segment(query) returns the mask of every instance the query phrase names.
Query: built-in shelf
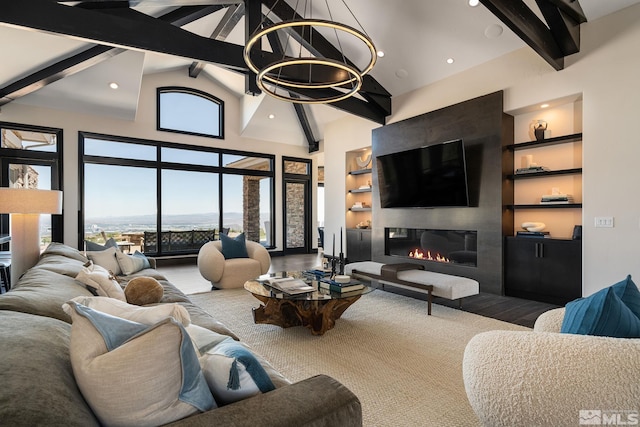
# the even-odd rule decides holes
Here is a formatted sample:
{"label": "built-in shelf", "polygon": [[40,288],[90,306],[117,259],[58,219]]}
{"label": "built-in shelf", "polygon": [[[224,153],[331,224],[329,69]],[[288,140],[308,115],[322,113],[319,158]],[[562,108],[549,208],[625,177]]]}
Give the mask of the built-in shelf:
{"label": "built-in shelf", "polygon": [[369,168],[367,169],[361,169],[350,171],[347,173],[350,175],[358,175],[370,173],[373,171]]}
{"label": "built-in shelf", "polygon": [[541,140],[523,142],[506,146],[507,149],[513,151],[524,149],[547,146],[558,144],[562,144],[566,143],[582,141],[582,133],[577,133],[575,134],[567,135],[558,137]]}
{"label": "built-in shelf", "polygon": [[355,208],[351,207],[353,208],[349,208],[349,211],[356,212],[370,212],[371,210],[371,208],[370,207],[364,208]]}
{"label": "built-in shelf", "polygon": [[367,188],[365,189],[352,189],[348,191],[351,193],[368,193],[372,191],[371,188]]}
{"label": "built-in shelf", "polygon": [[582,208],[582,203],[575,203],[563,204],[557,203],[559,204],[528,204],[510,205],[506,205],[506,208],[511,210],[522,209],[559,209],[578,208]]}
{"label": "built-in shelf", "polygon": [[582,174],[582,168],[573,168],[571,169],[556,170],[550,171],[545,171],[533,173],[518,174],[514,174],[508,175],[508,179],[514,180],[519,179],[535,178],[539,178],[547,176],[567,175],[576,174]]}

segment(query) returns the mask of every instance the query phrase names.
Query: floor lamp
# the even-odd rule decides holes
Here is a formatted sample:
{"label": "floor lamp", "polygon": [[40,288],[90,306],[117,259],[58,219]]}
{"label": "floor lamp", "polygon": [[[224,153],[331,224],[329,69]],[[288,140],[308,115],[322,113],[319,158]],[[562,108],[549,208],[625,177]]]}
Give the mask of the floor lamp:
{"label": "floor lamp", "polygon": [[6,213],[11,214],[11,281],[13,287],[23,273],[37,263],[40,255],[40,231],[39,218],[40,214],[60,214],[62,210],[62,191],[13,188],[0,188],[0,213]]}

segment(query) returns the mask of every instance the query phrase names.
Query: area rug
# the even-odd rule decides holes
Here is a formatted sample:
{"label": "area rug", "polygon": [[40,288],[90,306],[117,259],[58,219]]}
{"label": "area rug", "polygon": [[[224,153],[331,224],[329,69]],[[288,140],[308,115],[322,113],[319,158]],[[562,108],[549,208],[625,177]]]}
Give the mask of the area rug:
{"label": "area rug", "polygon": [[379,290],[364,296],[349,308],[337,322],[335,327],[321,336],[314,336],[304,327],[282,328],[272,325],[254,324],[251,309],[259,306],[260,302],[243,289],[230,289],[190,295],[190,299],[226,325],[256,352],[263,356],[288,379],[295,382],[317,374],[326,374],[339,380],[357,395],[362,402],[364,426],[473,426],[480,425],[467,400],[462,377],[462,362],[464,349],[468,341],[478,333],[491,330],[529,330],[523,327],[434,304],[431,317],[426,314],[426,302]]}

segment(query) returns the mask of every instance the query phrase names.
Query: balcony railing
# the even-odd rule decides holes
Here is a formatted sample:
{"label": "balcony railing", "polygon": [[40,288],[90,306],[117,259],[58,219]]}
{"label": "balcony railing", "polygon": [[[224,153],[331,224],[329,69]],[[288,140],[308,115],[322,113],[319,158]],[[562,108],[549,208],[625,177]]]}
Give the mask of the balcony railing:
{"label": "balcony railing", "polygon": [[143,238],[143,252],[148,253],[160,253],[182,252],[198,250],[206,243],[210,241],[219,239],[219,233],[215,228],[210,230],[165,231],[160,233],[160,252],[158,249],[158,233],[145,231]]}

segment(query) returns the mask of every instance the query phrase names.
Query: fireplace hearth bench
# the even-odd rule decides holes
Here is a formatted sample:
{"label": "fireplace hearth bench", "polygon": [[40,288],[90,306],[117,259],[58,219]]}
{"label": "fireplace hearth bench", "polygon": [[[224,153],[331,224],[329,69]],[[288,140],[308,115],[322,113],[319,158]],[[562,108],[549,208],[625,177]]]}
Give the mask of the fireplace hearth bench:
{"label": "fireplace hearth bench", "polygon": [[479,283],[475,280],[463,277],[428,271],[421,265],[409,263],[387,264],[370,261],[348,263],[345,267],[345,274],[360,278],[376,280],[380,283],[427,293],[428,297],[428,315],[431,315],[431,306],[433,296],[459,301],[461,307],[463,297],[479,294]]}

